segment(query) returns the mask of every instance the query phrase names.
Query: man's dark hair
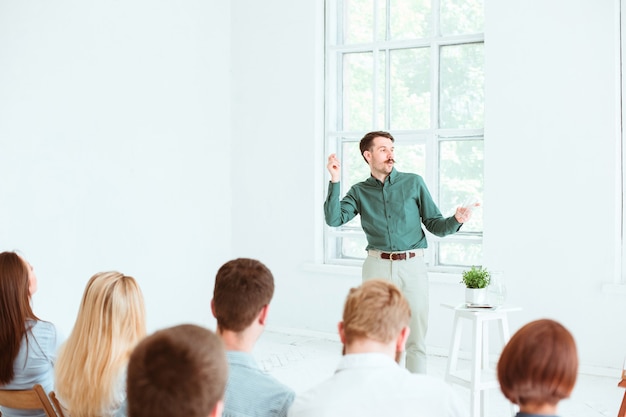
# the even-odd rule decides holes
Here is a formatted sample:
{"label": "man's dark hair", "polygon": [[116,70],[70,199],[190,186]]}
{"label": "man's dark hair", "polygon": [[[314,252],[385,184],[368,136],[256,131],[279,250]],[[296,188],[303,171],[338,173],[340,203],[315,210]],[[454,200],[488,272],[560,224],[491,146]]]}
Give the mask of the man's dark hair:
{"label": "man's dark hair", "polygon": [[361,139],[360,144],[360,150],[362,155],[365,162],[369,164],[367,160],[364,155],[364,151],[371,151],[373,140],[377,137],[383,137],[391,139],[392,142],[396,141],[391,134],[387,132],[383,131],[374,131],[368,133]]}
{"label": "man's dark hair", "polygon": [[221,340],[214,332],[196,325],[185,324],[158,331],[141,341],[134,350],[129,361],[127,375],[128,417],[170,417],[176,415],[188,417],[207,417],[223,398],[227,379],[228,368],[225,349]]}
{"label": "man's dark hair", "polygon": [[213,309],[219,329],[237,332],[243,331],[252,323],[263,307],[269,304],[273,296],[274,288],[274,281],[272,273],[264,264],[257,260],[246,258],[239,258],[228,262],[219,269],[216,275],[213,298]]}

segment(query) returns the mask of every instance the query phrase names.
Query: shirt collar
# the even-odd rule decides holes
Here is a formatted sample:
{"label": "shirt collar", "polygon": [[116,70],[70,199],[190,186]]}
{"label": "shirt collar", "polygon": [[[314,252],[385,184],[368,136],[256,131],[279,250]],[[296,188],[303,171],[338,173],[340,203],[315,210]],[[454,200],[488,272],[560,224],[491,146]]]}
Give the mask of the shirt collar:
{"label": "shirt collar", "polygon": [[238,351],[228,351],[226,352],[229,363],[232,363],[246,366],[255,368],[258,367],[257,363],[252,354],[246,352]]}
{"label": "shirt collar", "polygon": [[[395,169],[395,167],[393,167],[391,172],[386,179],[385,182],[390,182],[388,183],[393,184],[397,178],[398,174],[398,173]],[[370,176],[366,181],[367,182],[378,185],[380,183],[376,178],[371,175]]]}
{"label": "shirt collar", "polygon": [[347,354],[343,356],[337,368],[336,372],[338,372],[355,368],[370,368],[393,367],[401,369],[397,363],[389,356],[383,353],[358,353],[356,354]]}

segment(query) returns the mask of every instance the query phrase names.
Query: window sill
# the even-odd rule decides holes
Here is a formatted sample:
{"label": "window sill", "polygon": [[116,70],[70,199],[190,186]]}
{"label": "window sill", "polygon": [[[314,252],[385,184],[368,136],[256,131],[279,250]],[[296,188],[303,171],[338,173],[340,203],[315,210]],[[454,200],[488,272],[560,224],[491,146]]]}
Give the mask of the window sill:
{"label": "window sill", "polygon": [[603,284],[602,287],[602,293],[614,295],[626,295],[626,284],[618,284],[613,283],[609,284]]}

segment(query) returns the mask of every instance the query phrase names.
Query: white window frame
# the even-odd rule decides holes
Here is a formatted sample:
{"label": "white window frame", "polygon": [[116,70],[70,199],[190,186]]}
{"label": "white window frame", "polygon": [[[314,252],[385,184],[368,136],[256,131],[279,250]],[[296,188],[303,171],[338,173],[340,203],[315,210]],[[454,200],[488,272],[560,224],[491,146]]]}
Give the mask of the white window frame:
{"label": "white window frame", "polygon": [[[426,172],[420,173],[424,178],[435,202],[439,203],[439,157],[438,152],[440,143],[447,140],[484,140],[484,129],[439,129],[439,53],[442,46],[477,43],[484,43],[484,33],[477,34],[431,37],[427,39],[392,41],[385,41],[383,50],[388,50],[421,47],[430,47],[431,71],[431,129],[392,131],[394,137],[403,144],[419,143],[426,145]],[[342,114],[341,79],[342,70],[340,57],[342,53],[373,52],[376,67],[377,42],[343,45],[329,45],[329,39],[337,39],[337,33],[341,33],[336,16],[340,14],[341,0],[326,0],[325,35],[326,40],[325,53],[325,155],[335,152],[342,161],[341,149],[344,142],[359,141],[365,132],[344,130],[340,130]],[[361,265],[363,259],[341,257],[340,238],[350,236],[364,236],[363,230],[341,228],[332,228],[326,225],[324,233],[324,262],[328,264],[351,265]],[[449,266],[440,265],[438,257],[440,238],[426,232],[429,248],[426,252],[426,261],[431,271],[456,272],[464,269],[467,265]],[[483,232],[464,232],[462,228],[458,233],[445,237],[446,242],[463,242],[482,243]],[[376,126],[375,120],[372,121],[373,129],[389,131],[390,113],[389,86],[385,90],[385,126]],[[433,21],[434,33],[439,33],[439,0],[433,0]],[[345,195],[351,185],[341,181],[341,196]],[[390,62],[386,60],[386,73],[388,74]],[[389,0],[376,0],[385,2],[389,10]],[[326,185],[330,175],[325,171]],[[378,19],[374,4],[374,20]],[[374,119],[377,112],[376,107],[372,114]],[[372,91],[377,91],[376,80]],[[385,76],[386,83],[389,84],[389,77]],[[444,217],[452,214],[443,212]],[[363,258],[367,254],[363,250]]]}
{"label": "white window frame", "polygon": [[626,0],[615,0],[615,17],[614,24],[618,39],[615,43],[615,70],[614,74],[616,85],[620,86],[616,91],[615,97],[616,115],[614,129],[618,144],[618,148],[613,162],[616,169],[615,191],[616,195],[615,214],[615,218],[619,228],[615,237],[614,262],[614,278],[611,282],[602,284],[602,293],[614,295],[626,295],[626,189],[626,147],[624,143],[624,120],[626,120],[626,110],[623,99],[626,95],[626,84],[623,60],[626,55]]}

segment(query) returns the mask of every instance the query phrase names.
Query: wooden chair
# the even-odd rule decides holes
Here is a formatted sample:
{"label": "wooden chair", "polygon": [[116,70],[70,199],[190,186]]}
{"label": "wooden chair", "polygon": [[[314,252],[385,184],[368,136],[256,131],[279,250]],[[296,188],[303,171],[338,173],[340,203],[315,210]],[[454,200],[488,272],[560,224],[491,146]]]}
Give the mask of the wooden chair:
{"label": "wooden chair", "polygon": [[49,394],[50,399],[56,410],[58,417],[65,417],[64,411],[62,406],[57,398],[55,393],[53,392],[55,391],[51,391]]}
{"label": "wooden chair", "polygon": [[32,389],[26,390],[0,390],[0,406],[9,408],[29,410],[33,410],[40,409],[44,411],[48,417],[58,417],[48,397],[40,384],[36,384]]}
{"label": "wooden chair", "polygon": [[[626,415],[626,392],[625,392],[621,405],[620,409],[618,413],[618,417],[625,417]],[[626,379],[624,379],[626,376],[626,371],[622,376],[623,379],[618,383],[618,387],[626,388]]]}

